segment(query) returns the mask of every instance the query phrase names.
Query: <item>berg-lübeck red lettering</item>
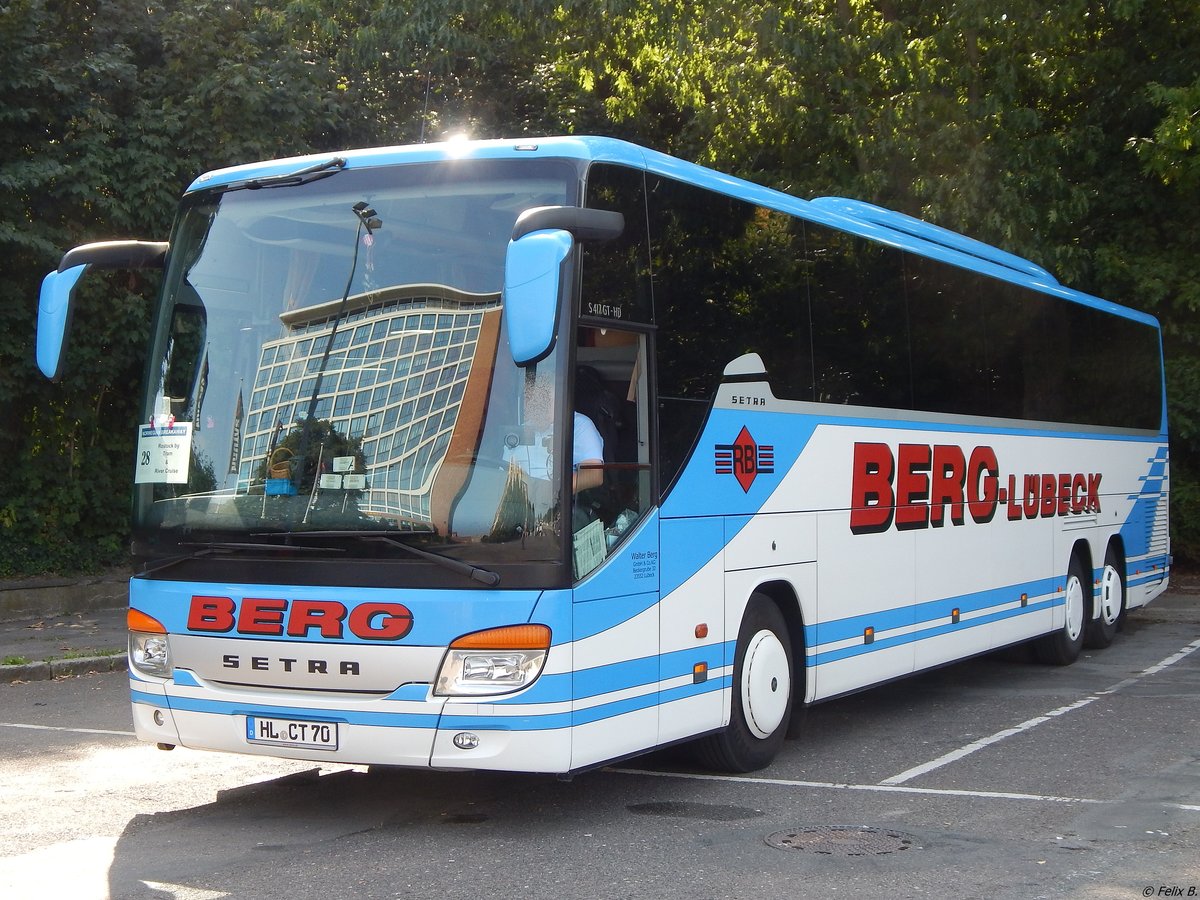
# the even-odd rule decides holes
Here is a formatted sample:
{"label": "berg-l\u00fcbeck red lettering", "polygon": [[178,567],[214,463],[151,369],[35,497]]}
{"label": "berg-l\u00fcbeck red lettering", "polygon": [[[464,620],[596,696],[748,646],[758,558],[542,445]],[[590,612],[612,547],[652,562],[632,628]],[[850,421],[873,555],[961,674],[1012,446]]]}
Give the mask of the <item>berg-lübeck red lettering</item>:
{"label": "berg-l\u00fcbeck red lettering", "polygon": [[1003,506],[1007,520],[1043,518],[1100,512],[1100,473],[1009,475],[1003,483],[995,451],[987,446],[974,447],[968,456],[958,445],[899,444],[895,452],[885,443],[856,442],[854,450],[850,528],[854,534],[878,533],[893,527],[902,530],[965,524],[968,514],[974,523],[987,523]]}
{"label": "berg-l\u00fcbeck red lettering", "polygon": [[314,628],[323,639],[343,639],[347,627],[351,635],[364,640],[398,640],[409,634],[414,619],[409,609],[402,604],[385,602],[368,602],[359,604],[352,611],[339,601],[297,600],[246,597],[238,606],[231,597],[195,595],[191,598],[187,626],[192,631],[281,637],[308,638]]}

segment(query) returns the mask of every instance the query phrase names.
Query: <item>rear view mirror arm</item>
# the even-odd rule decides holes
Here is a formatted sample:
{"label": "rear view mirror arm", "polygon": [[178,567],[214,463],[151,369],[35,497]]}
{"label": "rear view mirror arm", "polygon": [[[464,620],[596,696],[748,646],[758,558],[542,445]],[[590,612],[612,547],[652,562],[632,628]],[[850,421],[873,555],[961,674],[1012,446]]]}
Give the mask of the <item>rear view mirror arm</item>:
{"label": "rear view mirror arm", "polygon": [[624,216],[619,212],[599,209],[559,206],[529,208],[519,215],[513,229],[512,240],[516,241],[525,235],[538,230],[565,230],[579,242],[612,240],[620,236],[624,229]]}
{"label": "rear view mirror arm", "polygon": [[92,265],[99,268],[110,269],[162,268],[169,245],[167,242],[127,241],[110,241],[86,244],[72,249],[64,254],[58,268],[59,273],[80,265]]}

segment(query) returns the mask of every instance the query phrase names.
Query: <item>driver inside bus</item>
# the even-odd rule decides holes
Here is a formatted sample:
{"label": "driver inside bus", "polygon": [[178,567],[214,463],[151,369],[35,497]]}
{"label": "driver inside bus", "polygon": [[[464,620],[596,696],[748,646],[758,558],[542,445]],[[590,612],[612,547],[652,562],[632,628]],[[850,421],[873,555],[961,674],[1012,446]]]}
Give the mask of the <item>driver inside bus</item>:
{"label": "driver inside bus", "polygon": [[[526,424],[534,430],[532,442],[519,445],[508,452],[507,458],[515,462],[530,478],[548,481],[554,476],[553,446],[553,392],[550,385],[534,383],[528,390],[526,396]],[[576,410],[573,415],[572,476],[572,492],[577,493],[603,484],[603,463],[604,441],[592,420]]]}

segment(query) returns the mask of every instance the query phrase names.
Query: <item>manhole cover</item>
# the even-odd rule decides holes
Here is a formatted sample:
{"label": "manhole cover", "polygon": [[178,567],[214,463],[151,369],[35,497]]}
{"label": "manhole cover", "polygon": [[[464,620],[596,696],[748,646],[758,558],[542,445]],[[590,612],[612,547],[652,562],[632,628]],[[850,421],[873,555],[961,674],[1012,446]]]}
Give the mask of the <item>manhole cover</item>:
{"label": "manhole cover", "polygon": [[920,849],[915,837],[900,832],[864,826],[814,826],[773,833],[765,838],[766,844],[780,849],[797,850],[816,854],[851,857],[856,856],[883,855],[911,849]]}

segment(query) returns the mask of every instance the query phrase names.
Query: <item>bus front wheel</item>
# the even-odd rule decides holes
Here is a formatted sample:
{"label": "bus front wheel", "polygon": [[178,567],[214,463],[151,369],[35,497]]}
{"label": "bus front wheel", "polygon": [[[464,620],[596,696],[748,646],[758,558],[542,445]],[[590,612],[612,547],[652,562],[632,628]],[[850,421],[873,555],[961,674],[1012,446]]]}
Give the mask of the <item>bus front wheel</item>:
{"label": "bus front wheel", "polygon": [[751,597],[741,625],[735,654],[730,722],[726,730],[699,740],[697,749],[701,762],[709,768],[732,772],[750,772],[767,766],[781,749],[787,732],[792,708],[793,661],[786,623],[778,607],[765,595],[756,594]]}

